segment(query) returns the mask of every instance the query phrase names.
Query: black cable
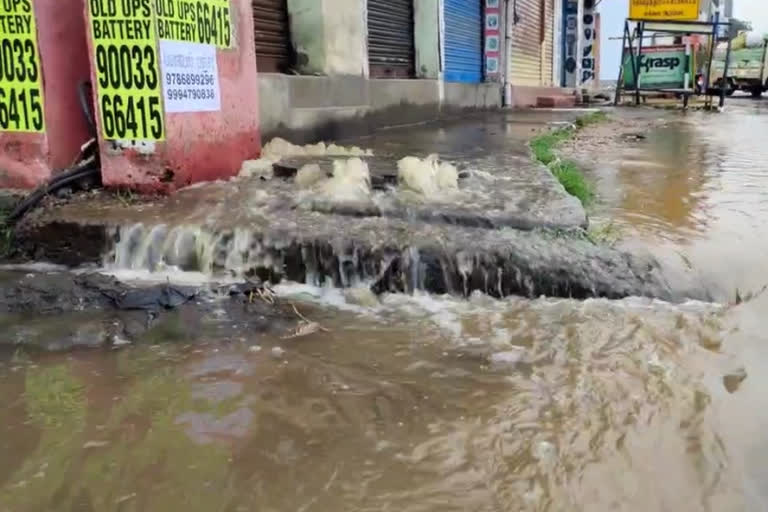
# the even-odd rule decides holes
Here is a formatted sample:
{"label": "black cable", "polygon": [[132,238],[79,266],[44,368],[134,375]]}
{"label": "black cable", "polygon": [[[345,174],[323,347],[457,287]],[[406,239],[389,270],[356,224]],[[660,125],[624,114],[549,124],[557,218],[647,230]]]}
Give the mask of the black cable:
{"label": "black cable", "polygon": [[96,124],[92,106],[93,91],[91,81],[83,81],[78,84],[77,92],[81,109],[90,130],[92,138],[83,148],[79,156],[79,160],[73,167],[54,176],[46,183],[38,187],[18,204],[8,218],[9,223],[15,223],[41,202],[44,197],[70,185],[80,182],[86,179],[95,178],[98,185],[101,186],[101,172],[98,148]]}
{"label": "black cable", "polygon": [[78,84],[78,98],[82,112],[89,126],[92,137],[96,138],[97,132],[95,117],[92,109],[93,103],[93,93],[91,81],[83,81]]}
{"label": "black cable", "polygon": [[16,222],[39,203],[44,197],[57,191],[71,184],[76,183],[86,178],[95,177],[100,181],[100,166],[97,159],[94,158],[81,162],[73,168],[59,174],[50,182],[39,187],[20,202],[9,216],[8,220],[11,224]]}

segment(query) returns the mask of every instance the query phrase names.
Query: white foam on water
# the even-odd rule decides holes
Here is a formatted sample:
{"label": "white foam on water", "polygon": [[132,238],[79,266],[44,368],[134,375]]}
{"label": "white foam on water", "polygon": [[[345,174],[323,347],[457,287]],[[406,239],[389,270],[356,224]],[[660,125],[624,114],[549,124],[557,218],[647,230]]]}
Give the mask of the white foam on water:
{"label": "white foam on water", "polygon": [[302,188],[309,188],[325,178],[326,176],[318,164],[314,163],[303,165],[298,171],[295,180],[297,187]]}
{"label": "white foam on water", "polygon": [[333,164],[333,176],[321,184],[321,193],[325,199],[335,202],[348,202],[367,201],[370,197],[370,184],[371,182],[369,170],[367,164],[359,158],[354,158],[347,160],[336,160]]}
{"label": "white foam on water", "polygon": [[425,159],[409,156],[398,161],[398,181],[401,190],[417,194],[427,199],[438,199],[445,198],[458,191],[458,171],[456,167],[446,162],[439,162],[437,155],[430,155]]}
{"label": "white foam on water", "polygon": [[44,262],[29,262],[31,263],[13,264],[6,264],[0,265],[0,271],[30,272],[31,273],[51,273],[69,271],[68,267]]}
{"label": "white foam on water", "polygon": [[273,165],[288,157],[358,157],[373,156],[373,151],[369,149],[363,149],[356,146],[347,147],[334,144],[326,145],[323,141],[315,144],[300,146],[289,142],[281,138],[275,138],[263,146],[260,159],[248,160],[242,163],[238,178],[255,178],[270,179],[273,175]]}
{"label": "white foam on water", "polygon": [[373,151],[369,149],[363,149],[356,146],[346,147],[333,144],[327,145],[323,142],[301,146],[297,145],[278,137],[271,140],[262,148],[262,157],[278,161],[283,158],[294,156],[315,156],[319,157],[330,156],[351,156],[356,157],[369,156],[373,156]]}
{"label": "white foam on water", "polygon": [[238,174],[239,177],[248,178],[272,179],[274,173],[273,166],[277,161],[269,158],[261,158],[256,160],[247,160],[242,163],[241,168]]}
{"label": "white foam on water", "polygon": [[129,284],[147,285],[167,283],[175,285],[201,287],[215,284],[219,285],[232,284],[242,281],[235,278],[228,278],[224,275],[212,280],[210,276],[200,272],[195,272],[183,271],[174,267],[169,267],[162,270],[156,271],[151,271],[143,269],[116,269],[102,268],[99,272],[105,275],[111,276],[122,282]]}
{"label": "white foam on water", "polygon": [[292,282],[283,282],[272,287],[273,291],[281,298],[297,300],[334,308],[341,311],[355,312],[361,314],[370,314],[374,311],[370,308],[353,303],[348,300],[348,296],[345,290],[328,286],[322,287]]}

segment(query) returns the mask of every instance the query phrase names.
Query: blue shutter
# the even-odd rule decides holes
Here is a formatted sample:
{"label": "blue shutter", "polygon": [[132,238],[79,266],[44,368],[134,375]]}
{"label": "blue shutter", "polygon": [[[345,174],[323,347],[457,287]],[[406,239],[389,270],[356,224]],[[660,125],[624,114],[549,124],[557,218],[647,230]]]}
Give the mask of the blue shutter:
{"label": "blue shutter", "polygon": [[452,82],[478,83],[483,81],[483,35],[483,19],[482,0],[444,0],[445,31],[445,81]]}

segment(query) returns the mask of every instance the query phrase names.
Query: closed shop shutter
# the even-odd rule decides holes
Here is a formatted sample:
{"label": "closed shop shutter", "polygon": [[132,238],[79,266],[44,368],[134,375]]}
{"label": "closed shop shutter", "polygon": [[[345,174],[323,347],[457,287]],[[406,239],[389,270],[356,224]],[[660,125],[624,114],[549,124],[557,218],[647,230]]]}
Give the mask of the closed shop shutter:
{"label": "closed shop shutter", "polygon": [[541,84],[545,86],[552,86],[554,50],[554,0],[545,0],[544,15],[544,30],[543,53]]}
{"label": "closed shop shutter", "polygon": [[509,80],[512,85],[531,86],[541,86],[542,66],[542,19],[543,9],[542,2],[547,0],[511,0],[509,4],[512,17],[516,14],[517,22],[512,28],[511,47],[509,58]]}
{"label": "closed shop shutter", "polygon": [[445,0],[444,7],[445,31],[445,81],[453,82],[480,83],[483,78],[482,67],[483,25],[481,0]]}
{"label": "closed shop shutter", "polygon": [[414,76],[415,70],[414,25],[414,15],[413,0],[367,0],[368,43],[369,63],[371,77],[380,78],[401,78]]}
{"label": "closed shop shutter", "polygon": [[292,51],[290,39],[289,24],[287,5],[287,0],[252,0],[252,6],[254,22],[254,35],[257,60],[257,68],[259,72],[287,72],[292,64]]}

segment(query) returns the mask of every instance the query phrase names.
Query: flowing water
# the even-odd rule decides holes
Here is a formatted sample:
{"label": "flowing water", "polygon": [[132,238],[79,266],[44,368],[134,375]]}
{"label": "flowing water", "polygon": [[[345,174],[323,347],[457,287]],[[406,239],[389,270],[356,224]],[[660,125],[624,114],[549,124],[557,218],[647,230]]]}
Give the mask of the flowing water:
{"label": "flowing water", "polygon": [[[768,280],[768,229],[763,222],[768,196],[768,148],[761,139],[768,130],[768,104],[734,101],[726,114],[670,116],[649,137],[614,155],[604,155],[589,168],[602,200],[592,215],[600,222],[613,218],[627,244],[640,245],[666,257],[689,261],[720,293],[720,303],[689,302],[678,304],[635,298],[621,300],[493,299],[475,292],[467,299],[421,293],[372,295],[362,292],[284,283],[276,291],[325,328],[295,339],[234,330],[180,336],[170,328],[166,341],[122,347],[118,350],[35,355],[18,352],[0,358],[0,511],[182,511],[466,511],[702,511],[765,510],[768,505],[766,370],[768,337],[761,323],[768,299],[760,290]],[[744,303],[729,306],[737,290]]]}

